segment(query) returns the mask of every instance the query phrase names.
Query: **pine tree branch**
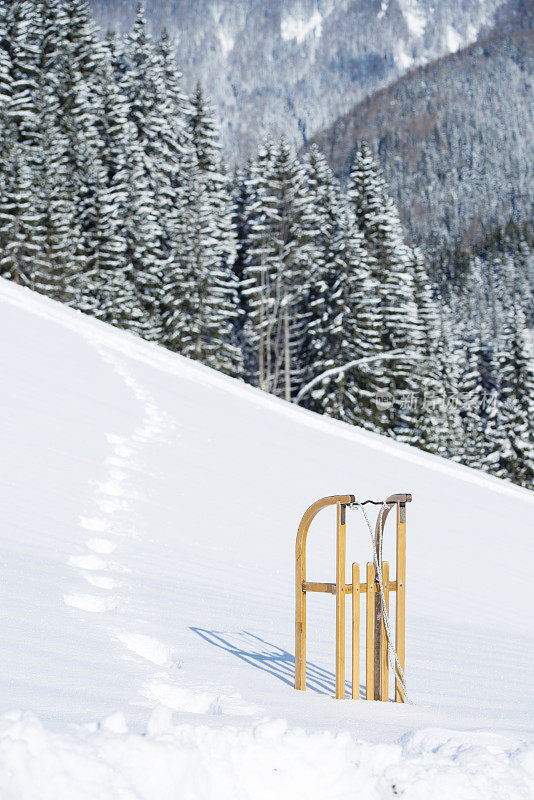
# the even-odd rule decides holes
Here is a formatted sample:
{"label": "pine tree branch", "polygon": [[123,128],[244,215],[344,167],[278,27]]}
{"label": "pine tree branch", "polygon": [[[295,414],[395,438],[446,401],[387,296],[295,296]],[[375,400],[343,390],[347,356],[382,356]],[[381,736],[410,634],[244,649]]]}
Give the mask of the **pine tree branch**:
{"label": "pine tree branch", "polygon": [[343,373],[354,367],[380,360],[399,360],[403,358],[411,360],[421,360],[426,357],[416,353],[406,353],[396,350],[389,352],[361,358],[351,361],[344,365],[338,367],[330,368],[314,378],[302,388],[301,388],[293,402],[298,405],[301,400],[314,386],[335,375]]}

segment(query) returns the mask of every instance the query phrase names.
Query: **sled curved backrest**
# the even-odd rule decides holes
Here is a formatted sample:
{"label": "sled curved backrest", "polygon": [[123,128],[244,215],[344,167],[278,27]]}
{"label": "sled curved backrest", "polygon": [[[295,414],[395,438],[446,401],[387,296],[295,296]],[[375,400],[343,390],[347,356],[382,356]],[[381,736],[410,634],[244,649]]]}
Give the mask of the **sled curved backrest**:
{"label": "sled curved backrest", "polygon": [[[341,509],[343,509],[343,527],[345,523],[345,513],[346,505],[355,502],[355,496],[347,494],[326,497],[317,501],[310,506],[303,516],[298,529],[296,543],[296,610],[295,633],[295,688],[304,690],[306,686],[306,591],[304,587],[306,580],[306,546],[308,530],[313,520],[322,509],[332,505],[336,505],[338,519],[337,524],[338,530],[341,522]],[[336,583],[340,582],[336,574]],[[345,581],[343,575],[343,592]]]}

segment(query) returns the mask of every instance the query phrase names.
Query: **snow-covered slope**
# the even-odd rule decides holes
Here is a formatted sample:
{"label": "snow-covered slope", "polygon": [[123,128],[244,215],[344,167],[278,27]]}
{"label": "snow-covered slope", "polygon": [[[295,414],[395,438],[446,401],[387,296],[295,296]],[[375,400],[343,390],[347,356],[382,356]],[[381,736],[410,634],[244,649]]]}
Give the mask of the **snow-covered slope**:
{"label": "snow-covered slope", "polygon": [[[0,792],[1,798],[288,798],[302,794],[308,798],[530,798],[534,789],[534,647],[532,590],[534,493],[304,411],[67,309],[17,286],[0,281],[2,454],[1,473],[2,669],[0,673]],[[415,499],[408,510],[407,676],[415,706],[333,700],[334,602],[330,596],[314,596],[308,601],[310,686],[305,694],[292,689],[294,538],[301,513],[317,497],[346,491],[380,499],[395,491],[411,491]],[[310,531],[309,579],[333,580],[333,519],[326,511]],[[368,534],[358,513],[351,511],[348,560],[369,560]]]}

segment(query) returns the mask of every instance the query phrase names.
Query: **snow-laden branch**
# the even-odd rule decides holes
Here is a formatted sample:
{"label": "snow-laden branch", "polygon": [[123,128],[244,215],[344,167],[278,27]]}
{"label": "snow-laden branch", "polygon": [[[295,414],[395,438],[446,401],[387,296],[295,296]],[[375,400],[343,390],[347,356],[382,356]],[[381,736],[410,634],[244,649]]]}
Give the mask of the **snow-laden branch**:
{"label": "snow-laden branch", "polygon": [[314,386],[335,375],[345,372],[354,367],[380,360],[397,360],[402,359],[411,360],[420,360],[424,357],[416,353],[407,353],[396,350],[361,358],[348,362],[344,365],[338,367],[330,368],[314,378],[303,387],[299,391],[294,401],[297,405],[301,400]]}

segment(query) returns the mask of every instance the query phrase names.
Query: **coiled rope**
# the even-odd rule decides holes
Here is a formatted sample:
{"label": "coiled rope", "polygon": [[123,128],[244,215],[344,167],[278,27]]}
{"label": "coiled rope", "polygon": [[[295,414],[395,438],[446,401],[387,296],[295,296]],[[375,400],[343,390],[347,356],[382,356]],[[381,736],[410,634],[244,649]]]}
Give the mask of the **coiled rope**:
{"label": "coiled rope", "polygon": [[[353,509],[360,507],[362,511],[370,533],[374,563],[379,585],[382,614],[387,640],[387,654],[390,667],[393,673],[398,679],[401,685],[405,701],[412,705],[413,703],[407,694],[406,678],[393,643],[393,638],[391,632],[389,617],[384,594],[382,570],[382,554],[383,532],[384,525],[382,518],[385,510],[387,506],[385,502],[381,502],[381,507],[378,513],[377,524],[377,530],[378,542],[375,541],[371,525],[364,507],[365,503],[355,501],[351,506]],[[366,501],[375,504],[380,504],[375,501]]]}

